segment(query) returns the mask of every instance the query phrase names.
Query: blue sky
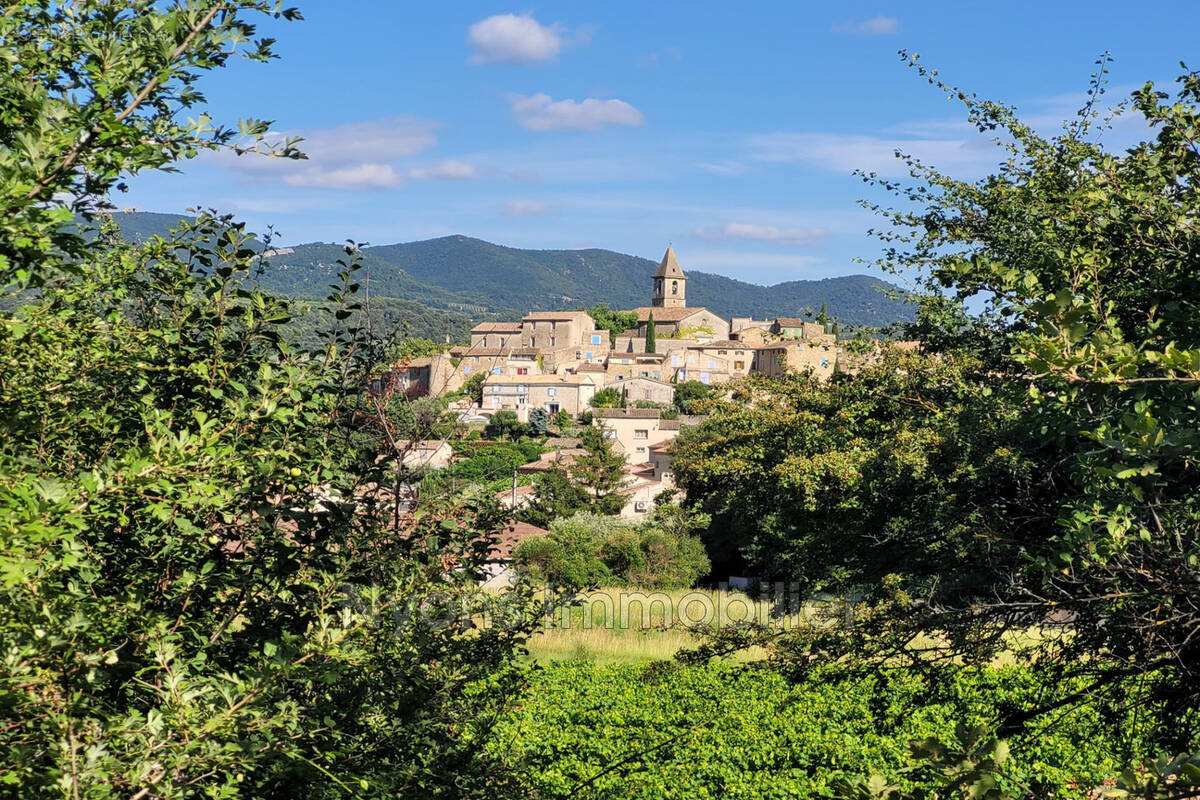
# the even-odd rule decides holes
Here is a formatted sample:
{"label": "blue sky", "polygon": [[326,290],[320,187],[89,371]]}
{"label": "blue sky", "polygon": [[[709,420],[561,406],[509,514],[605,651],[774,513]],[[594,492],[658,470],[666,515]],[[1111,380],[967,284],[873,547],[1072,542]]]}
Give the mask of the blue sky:
{"label": "blue sky", "polygon": [[[1170,89],[1181,59],[1200,67],[1200,2],[842,2],[559,2],[529,7],[476,2],[406,3],[359,0],[298,1],[305,22],[261,25],[259,33],[276,37],[281,58],[269,64],[238,63],[202,81],[214,117],[223,123],[250,116],[275,120],[275,131],[305,137],[306,162],[206,155],[183,166],[183,175],[139,175],[117,206],[173,212],[201,205],[235,213],[259,230],[272,224],[285,244],[348,239],[383,244],[460,233],[519,248],[601,247],[657,259],[672,241],[683,266],[761,283],[873,271],[853,259],[875,260],[881,247],[865,231],[880,221],[856,206],[871,190],[851,173],[857,167],[900,175],[892,150],[899,145],[956,176],[985,175],[999,154],[964,127],[960,108],[902,64],[897,50],[916,52],[949,82],[985,97],[1009,102],[1046,129],[1078,107],[1098,53],[1112,51],[1110,101],[1151,79]],[[1141,133],[1132,119],[1112,137],[1132,141]]]}

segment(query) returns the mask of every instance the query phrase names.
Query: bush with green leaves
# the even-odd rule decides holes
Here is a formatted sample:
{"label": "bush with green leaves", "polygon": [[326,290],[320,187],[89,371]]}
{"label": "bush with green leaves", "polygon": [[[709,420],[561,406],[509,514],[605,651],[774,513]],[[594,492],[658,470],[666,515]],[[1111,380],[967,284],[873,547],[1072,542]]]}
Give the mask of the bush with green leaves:
{"label": "bush with green leaves", "polygon": [[[20,309],[0,314],[0,785],[5,796],[91,798],[377,798],[505,793],[506,775],[479,745],[523,678],[519,657],[527,626],[472,630],[465,613],[485,602],[474,576],[503,517],[487,504],[444,503],[397,523],[388,485],[392,462],[364,392],[380,350],[347,322],[355,315],[353,247],[346,252],[318,345],[288,341],[291,305],[259,290],[254,277],[262,248],[229,218],[202,213],[168,237],[132,244],[95,219],[122,177],[235,141],[237,132],[214,128],[199,108],[187,124],[181,113],[202,103],[195,80],[240,53],[266,60],[271,41],[253,42],[252,11],[294,18],[295,13],[265,1],[76,1],[9,5],[0,17],[0,283],[39,290],[19,295]],[[245,150],[269,125],[243,124]]]}
{"label": "bush with green leaves", "polygon": [[514,552],[514,560],[519,568],[535,578],[563,588],[578,589],[599,586],[632,586],[642,588],[664,589],[689,587],[709,571],[710,566],[702,544],[691,532],[674,524],[669,512],[642,523],[581,511],[570,517],[551,521],[549,535],[525,539]]}
{"label": "bush with green leaves", "polygon": [[484,434],[490,438],[515,440],[528,433],[528,426],[520,421],[516,411],[509,409],[500,409],[495,412],[485,427]]}
{"label": "bush with green leaves", "polygon": [[684,381],[675,386],[674,402],[679,411],[686,414],[696,413],[700,410],[697,404],[713,395],[713,391],[711,387],[698,381]]}
{"label": "bush with green leaves", "polygon": [[[716,797],[738,800],[781,800],[785,798],[856,797],[846,789],[862,771],[888,776],[879,786],[895,785],[904,798],[950,798],[978,796],[953,792],[934,795],[948,783],[941,770],[912,770],[910,743],[954,730],[958,724],[987,727],[1001,707],[1038,702],[1046,689],[1017,667],[971,671],[948,668],[946,690],[933,692],[921,673],[896,666],[859,679],[820,671],[798,681],[760,665],[681,666],[665,663],[614,666],[560,662],[542,670],[519,706],[507,715],[489,746],[509,759],[538,798],[636,797],[651,800]],[[1029,786],[1039,797],[1083,800],[1118,771],[1139,740],[1122,735],[1122,730],[1137,730],[1137,710],[1084,706],[1067,715],[1062,725],[1013,739],[1000,784],[1005,791]],[[986,772],[985,738],[962,755]],[[943,763],[962,749],[949,745],[944,751]]]}
{"label": "bush with green leaves", "polygon": [[[710,422],[677,440],[675,475],[691,500],[713,515],[713,558],[866,599],[852,629],[818,641],[807,635],[788,646],[788,656],[805,665],[827,659],[859,659],[863,669],[898,658],[954,658],[984,664],[999,656],[1027,659],[1051,686],[1082,675],[1096,697],[1138,675],[1141,698],[1116,698],[1157,714],[1156,743],[1170,752],[1187,750],[1200,721],[1200,604],[1200,438],[1196,426],[1200,368],[1200,231],[1195,224],[1200,203],[1200,73],[1184,72],[1173,97],[1147,83],[1117,111],[1137,118],[1148,139],[1118,153],[1103,146],[1103,59],[1083,110],[1057,134],[1045,137],[1005,106],[957,90],[914,61],[922,76],[965,107],[967,118],[983,135],[998,136],[997,171],[983,180],[961,180],[907,157],[911,180],[862,177],[896,198],[896,208],[877,208],[886,218],[882,265],[926,282],[929,292],[917,327],[926,344],[921,353],[884,352],[872,365],[822,384],[799,377],[747,383],[748,403],[710,401]],[[1051,705],[1012,709],[1001,727],[1017,730],[1063,708]],[[968,297],[986,298],[988,313],[973,318],[962,305]]]}
{"label": "bush with green leaves", "polygon": [[616,408],[621,406],[622,402],[622,397],[620,392],[614,387],[607,387],[595,393],[589,401],[589,405],[593,408]]}

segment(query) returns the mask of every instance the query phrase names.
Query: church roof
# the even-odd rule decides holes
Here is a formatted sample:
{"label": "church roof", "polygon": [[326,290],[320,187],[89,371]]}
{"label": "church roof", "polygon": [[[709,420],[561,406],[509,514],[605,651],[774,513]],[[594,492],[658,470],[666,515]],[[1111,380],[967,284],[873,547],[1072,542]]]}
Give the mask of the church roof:
{"label": "church roof", "polygon": [[707,312],[707,308],[699,307],[663,307],[651,306],[632,309],[638,316],[639,323],[647,322],[651,314],[656,323],[678,322],[698,313]]}
{"label": "church roof", "polygon": [[659,267],[654,276],[656,278],[665,278],[686,279],[685,275],[678,263],[672,247],[669,246],[666,251]]}

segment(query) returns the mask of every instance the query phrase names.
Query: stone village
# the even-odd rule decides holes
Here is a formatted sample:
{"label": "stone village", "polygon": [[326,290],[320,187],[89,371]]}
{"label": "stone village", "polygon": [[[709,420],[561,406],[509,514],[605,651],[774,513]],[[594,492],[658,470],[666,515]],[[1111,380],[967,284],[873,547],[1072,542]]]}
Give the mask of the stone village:
{"label": "stone village", "polygon": [[[526,314],[519,322],[483,322],[472,328],[470,344],[393,367],[386,377],[388,389],[411,397],[459,392],[474,376],[484,375],[481,404],[465,398],[450,405],[466,421],[484,422],[501,409],[514,412],[520,422],[528,422],[531,410],[544,409],[551,418],[564,414],[577,418],[591,411],[592,424],[602,429],[613,451],[625,455],[627,479],[621,493],[627,498],[620,516],[638,520],[650,512],[658,495],[675,491],[671,469],[671,444],[682,427],[698,423],[698,418],[662,413],[673,404],[677,385],[690,381],[712,386],[737,381],[754,372],[776,377],[790,370],[810,370],[821,380],[833,375],[838,359],[837,337],[822,324],[795,318],[757,320],[747,317],[722,318],[707,309],[686,304],[687,277],[669,246],[652,278],[652,304],[631,310],[637,326],[611,335],[582,310],[538,311]],[[409,442],[406,464],[414,469],[443,469],[454,457],[448,441]],[[552,451],[516,471],[530,477],[558,466],[569,469],[578,450],[578,440],[565,439]],[[535,485],[516,485],[496,496],[502,504],[516,509],[532,501]],[[591,408],[591,398],[604,389],[617,390],[622,408]]]}

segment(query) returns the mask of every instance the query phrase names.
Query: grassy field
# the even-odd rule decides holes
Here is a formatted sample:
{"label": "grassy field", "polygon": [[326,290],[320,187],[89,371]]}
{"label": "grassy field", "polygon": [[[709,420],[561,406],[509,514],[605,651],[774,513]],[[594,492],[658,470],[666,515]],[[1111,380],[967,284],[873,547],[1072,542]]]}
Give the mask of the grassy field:
{"label": "grassy field", "polygon": [[[691,589],[664,591],[610,588],[587,592],[578,604],[557,615],[530,642],[530,655],[540,663],[568,660],[601,663],[641,663],[672,658],[679,649],[696,645],[695,631],[753,620],[765,625],[796,625],[802,620],[800,612],[779,613],[775,603],[751,598],[744,593]],[[763,658],[764,652],[751,648],[738,657],[747,661]]]}

